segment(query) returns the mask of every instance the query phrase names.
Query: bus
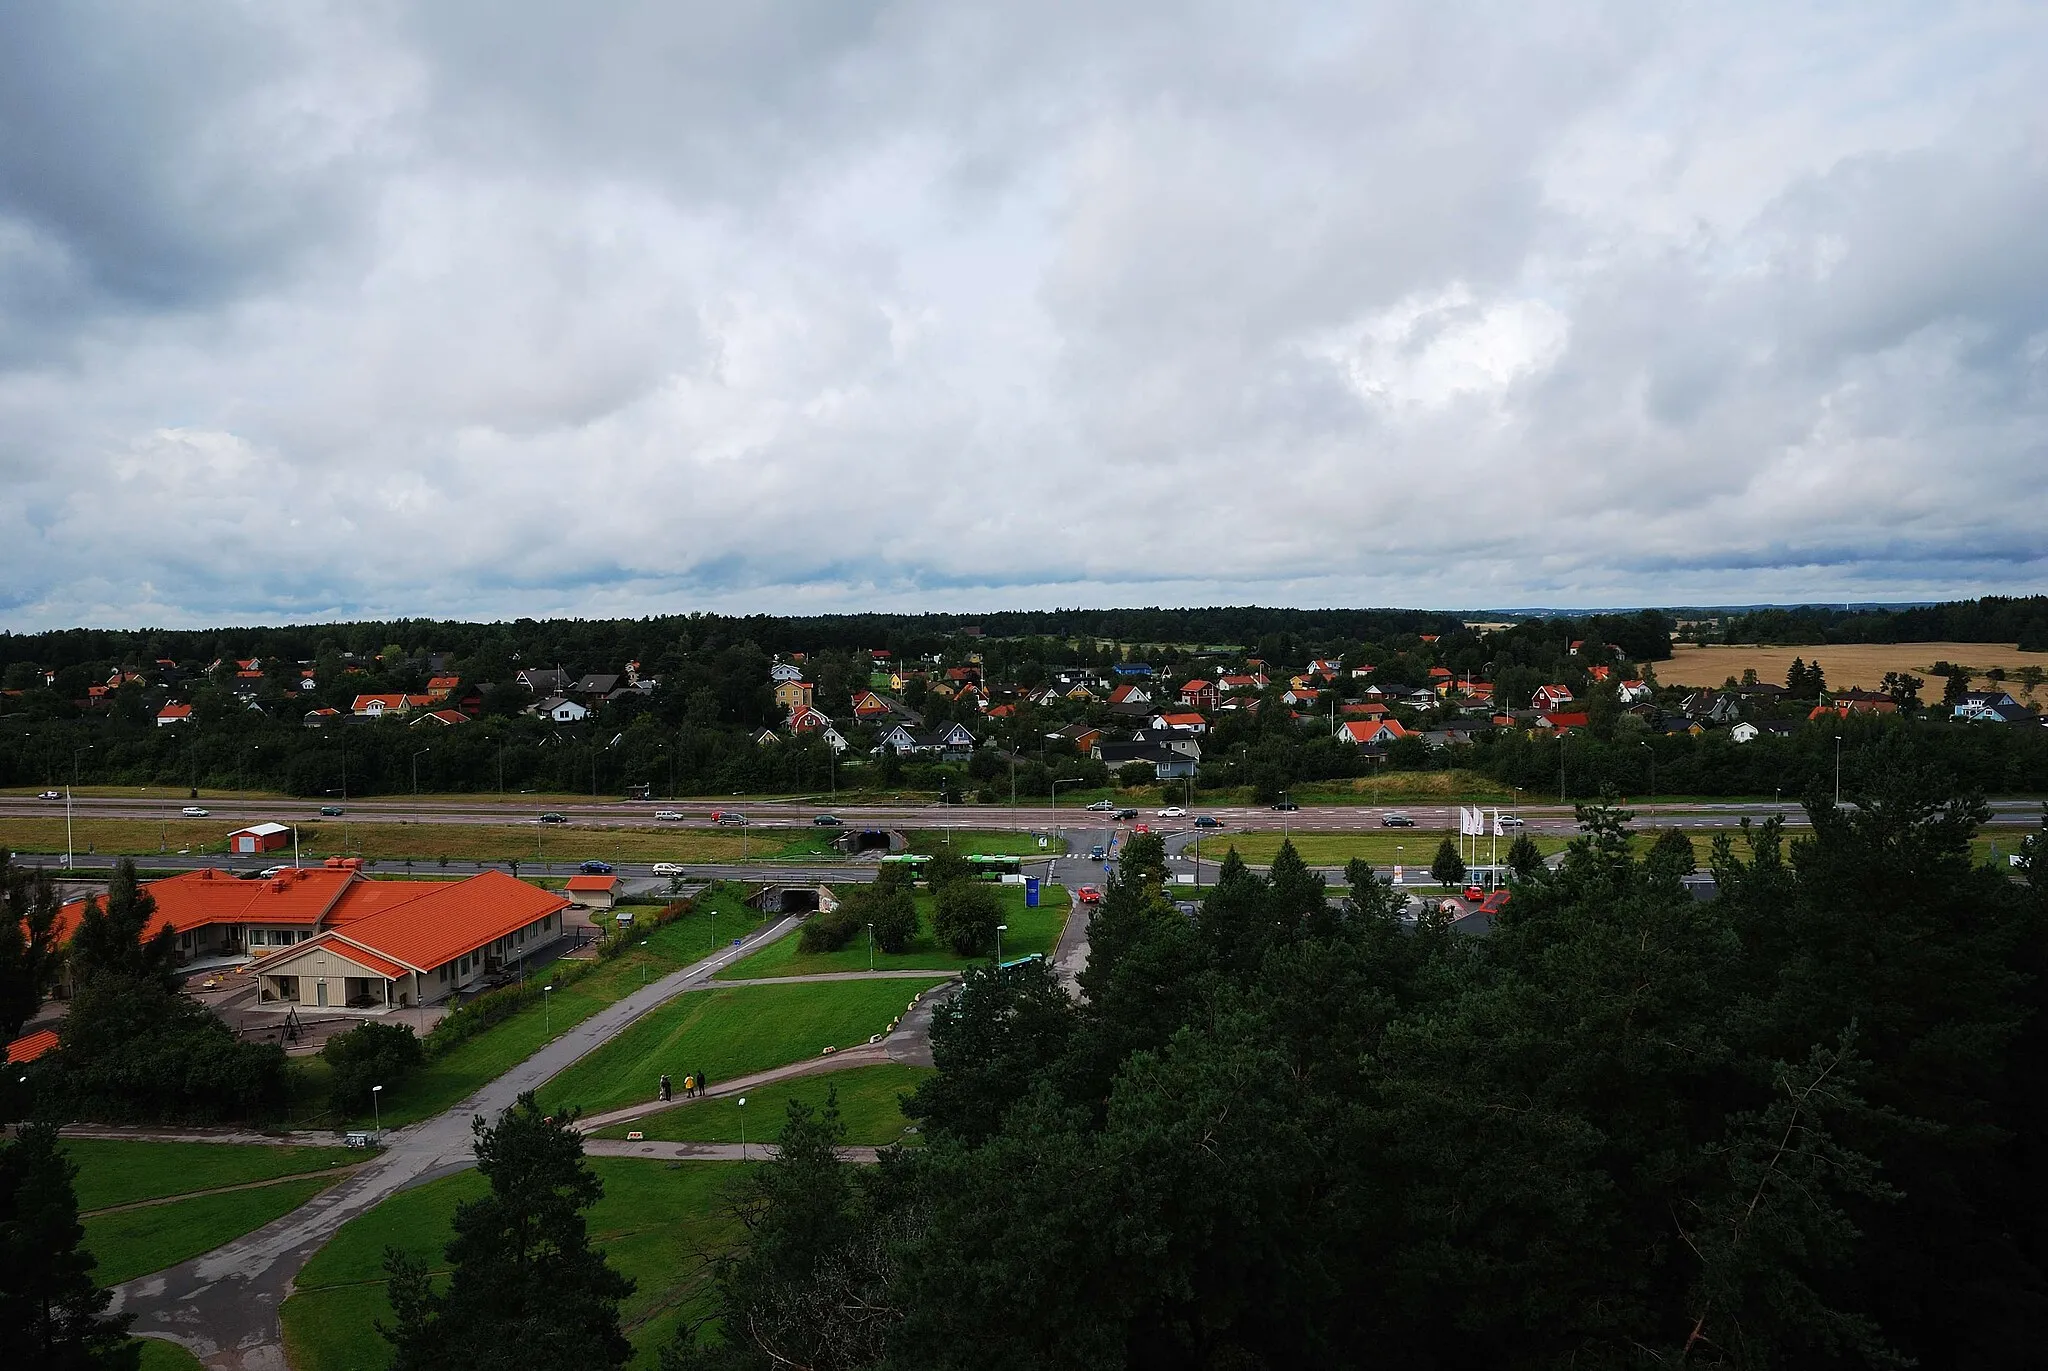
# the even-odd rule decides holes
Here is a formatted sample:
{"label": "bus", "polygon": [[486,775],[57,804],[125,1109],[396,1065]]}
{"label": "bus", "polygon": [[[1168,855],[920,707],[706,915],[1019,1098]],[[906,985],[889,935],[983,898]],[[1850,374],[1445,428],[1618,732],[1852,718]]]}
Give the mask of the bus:
{"label": "bus", "polygon": [[928,855],[904,853],[885,856],[879,859],[882,865],[908,868],[914,878],[921,875],[926,865],[933,859]]}
{"label": "bus", "polygon": [[990,881],[998,881],[1004,876],[1022,875],[1022,858],[1012,855],[971,854],[965,859],[978,878]]}

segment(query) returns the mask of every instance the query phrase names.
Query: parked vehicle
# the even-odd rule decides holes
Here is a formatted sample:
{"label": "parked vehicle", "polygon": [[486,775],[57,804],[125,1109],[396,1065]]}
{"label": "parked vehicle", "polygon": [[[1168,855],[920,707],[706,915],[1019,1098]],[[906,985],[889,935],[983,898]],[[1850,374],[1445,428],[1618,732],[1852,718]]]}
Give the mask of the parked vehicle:
{"label": "parked vehicle", "polygon": [[1168,806],[1157,811],[1158,816],[1172,818],[1185,817],[1187,813],[1185,808],[1178,806]]}
{"label": "parked vehicle", "polygon": [[1201,815],[1196,818],[1194,827],[1211,829],[1221,827],[1220,821],[1214,815]]}
{"label": "parked vehicle", "polygon": [[615,868],[609,863],[599,860],[589,860],[580,864],[579,870],[582,874],[591,875],[609,875],[614,873]]}
{"label": "parked vehicle", "polygon": [[1478,885],[1467,885],[1461,893],[1464,900],[1475,903],[1482,902],[1488,893],[1484,888]]}
{"label": "parked vehicle", "polygon": [[210,810],[199,806],[187,806],[182,809],[182,814],[187,817],[210,817]]}
{"label": "parked vehicle", "polygon": [[1092,885],[1083,885],[1076,891],[1076,898],[1080,903],[1095,904],[1101,901],[1102,895],[1099,889]]}
{"label": "parked vehicle", "polygon": [[1132,832],[1136,835],[1145,835],[1151,832],[1149,825],[1140,823],[1133,826]]}
{"label": "parked vehicle", "polygon": [[676,822],[684,820],[685,816],[681,811],[670,809],[664,809],[655,811],[654,818],[659,821]]}
{"label": "parked vehicle", "polygon": [[843,821],[834,815],[828,814],[822,814],[814,817],[812,821],[813,825],[835,827],[843,825]]}
{"label": "parked vehicle", "polygon": [[559,813],[548,812],[539,815],[539,821],[548,824],[563,824],[568,822],[567,817]]}
{"label": "parked vehicle", "polygon": [[272,879],[278,877],[288,868],[280,865],[263,869],[257,873],[258,879]]}
{"label": "parked vehicle", "polygon": [[340,817],[345,813],[342,805],[321,806],[320,813],[321,817]]}
{"label": "parked vehicle", "polygon": [[680,878],[686,873],[682,864],[666,862],[654,863],[651,869],[653,875],[657,877],[669,877]]}
{"label": "parked vehicle", "polygon": [[1396,811],[1387,813],[1382,816],[1381,823],[1383,827],[1406,828],[1416,827],[1415,821],[1405,813]]}

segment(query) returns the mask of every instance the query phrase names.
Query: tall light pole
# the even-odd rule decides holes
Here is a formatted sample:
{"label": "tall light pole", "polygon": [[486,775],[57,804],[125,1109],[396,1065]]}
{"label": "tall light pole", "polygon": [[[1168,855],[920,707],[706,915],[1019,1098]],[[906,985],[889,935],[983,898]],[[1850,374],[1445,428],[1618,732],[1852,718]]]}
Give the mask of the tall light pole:
{"label": "tall light pole", "polygon": [[1654,747],[1647,741],[1641,741],[1638,746],[1649,750],[1650,782],[1650,791],[1649,806],[1653,821],[1655,814],[1655,766],[1656,760]]}
{"label": "tall light pole", "polygon": [[997,964],[1001,964],[1001,937],[1008,925],[999,923],[996,927],[995,948],[995,960]]}
{"label": "tall light pole", "polygon": [[380,1142],[381,1140],[381,1119],[380,1096],[384,1086],[379,1084],[372,1086],[374,1130]]}
{"label": "tall light pole", "polygon": [[1835,793],[1834,802],[1836,810],[1841,807],[1841,736],[1838,732],[1834,737],[1835,747]]}
{"label": "tall light pole", "polygon": [[417,762],[420,757],[428,754],[432,748],[424,748],[411,754],[412,783],[414,804],[413,809],[413,819],[414,823],[419,823],[418,808],[418,792]]}
{"label": "tall light pole", "polygon": [[873,923],[866,923],[870,967],[870,972],[874,972],[874,936]]}
{"label": "tall light pole", "polygon": [[83,751],[92,750],[92,745],[83,745],[74,748],[74,764],[73,775],[66,788],[66,846],[65,867],[67,871],[72,868],[74,857],[72,806],[72,792],[76,782],[79,756]]}
{"label": "tall light pole", "polygon": [[546,1037],[551,1039],[551,999],[552,985],[545,985],[543,989],[544,1011],[544,1032]]}
{"label": "tall light pole", "polygon": [[[1053,831],[1053,838],[1056,844],[1059,839],[1059,831],[1057,823],[1057,787],[1062,784],[1074,784],[1081,783],[1085,778],[1076,777],[1070,778],[1054,779],[1051,783],[1051,824]],[[1057,853],[1053,854],[1056,860]]]}
{"label": "tall light pole", "polygon": [[747,1102],[743,1096],[738,1098],[740,1129],[742,1135],[743,1161],[747,1160],[747,1147],[744,1117],[744,1109]]}

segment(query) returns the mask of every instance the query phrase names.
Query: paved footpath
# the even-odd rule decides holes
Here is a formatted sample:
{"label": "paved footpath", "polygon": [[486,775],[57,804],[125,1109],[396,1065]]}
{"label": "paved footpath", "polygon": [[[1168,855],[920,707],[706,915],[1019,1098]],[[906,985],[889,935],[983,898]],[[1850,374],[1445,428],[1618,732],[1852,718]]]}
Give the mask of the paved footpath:
{"label": "paved footpath", "polygon": [[472,1165],[471,1118],[494,1116],[583,1056],[610,1041],[627,1024],[679,994],[703,985],[720,969],[790,931],[799,921],[786,917],[731,948],[642,988],[552,1040],[529,1058],[443,1114],[386,1134],[386,1150],[347,1180],[319,1194],[298,1210],[218,1249],[114,1288],[113,1310],[134,1314],[133,1332],[179,1342],[215,1371],[288,1371],[278,1312],[303,1264],[346,1222],[410,1185]]}

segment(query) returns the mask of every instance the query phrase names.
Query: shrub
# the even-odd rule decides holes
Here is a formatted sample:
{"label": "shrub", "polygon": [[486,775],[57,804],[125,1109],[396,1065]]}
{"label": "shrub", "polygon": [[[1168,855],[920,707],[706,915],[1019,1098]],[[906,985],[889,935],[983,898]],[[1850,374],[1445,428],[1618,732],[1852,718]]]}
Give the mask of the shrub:
{"label": "shrub", "polygon": [[970,878],[949,881],[939,887],[936,894],[935,933],[959,955],[969,956],[993,951],[996,925],[1000,922],[1001,904],[993,888]]}
{"label": "shrub", "polygon": [[851,941],[859,926],[843,903],[837,911],[816,913],[806,921],[799,942],[799,950],[807,953],[840,950]]}
{"label": "shrub", "polygon": [[906,951],[917,934],[918,918],[914,896],[908,887],[898,882],[857,887],[842,899],[841,910],[856,927],[872,925],[876,944],[884,951],[898,953]]}
{"label": "shrub", "polygon": [[372,1086],[394,1086],[412,1073],[425,1059],[424,1047],[409,1024],[370,1022],[328,1040],[320,1054],[332,1067],[331,1096],[336,1107],[345,1113],[359,1114],[370,1110]]}

